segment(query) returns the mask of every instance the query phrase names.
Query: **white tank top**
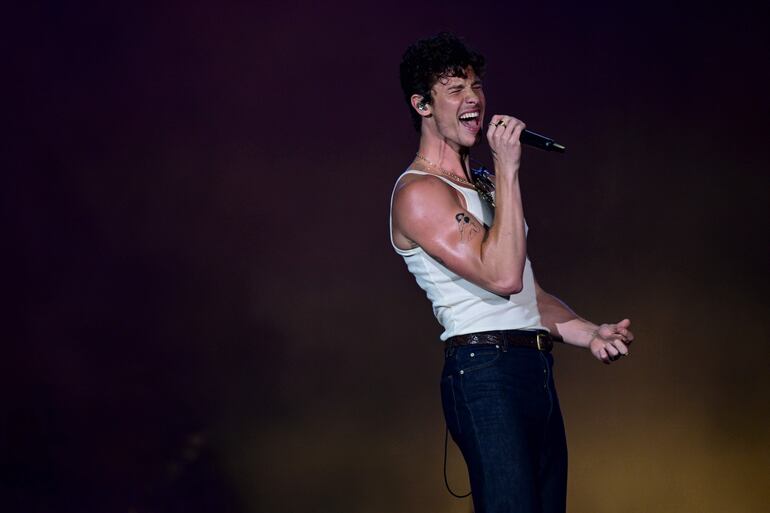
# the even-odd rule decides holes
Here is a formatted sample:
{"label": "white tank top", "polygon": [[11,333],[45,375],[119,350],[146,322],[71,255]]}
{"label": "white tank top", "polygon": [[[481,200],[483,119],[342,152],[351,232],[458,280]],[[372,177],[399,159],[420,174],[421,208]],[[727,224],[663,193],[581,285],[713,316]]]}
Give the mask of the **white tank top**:
{"label": "white tank top", "polygon": [[[393,241],[392,220],[393,193],[391,197],[390,238],[395,251],[403,257],[409,270],[414,276],[419,286],[424,290],[432,304],[434,314],[444,330],[440,337],[442,341],[456,335],[487,331],[513,329],[531,330],[543,328],[537,306],[533,274],[529,259],[524,260],[523,287],[520,292],[509,297],[501,297],[476,285],[456,274],[438,262],[420,247],[404,250],[397,247]],[[482,200],[478,192],[459,186],[445,178],[434,175],[457,190],[464,196],[468,211],[489,227],[493,224],[494,212],[486,202]],[[406,170],[395,183],[408,174],[432,174],[416,170]]]}

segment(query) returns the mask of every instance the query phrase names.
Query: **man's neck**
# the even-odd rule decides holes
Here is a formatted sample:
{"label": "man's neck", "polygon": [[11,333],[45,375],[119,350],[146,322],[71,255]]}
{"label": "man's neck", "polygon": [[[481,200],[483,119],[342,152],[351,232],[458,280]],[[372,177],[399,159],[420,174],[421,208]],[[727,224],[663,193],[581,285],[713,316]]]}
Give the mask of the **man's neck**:
{"label": "man's neck", "polygon": [[420,140],[420,145],[417,153],[442,170],[456,175],[461,178],[466,179],[466,171],[469,160],[469,148],[463,148],[455,149],[449,143],[444,140],[439,140],[433,137],[423,135]]}

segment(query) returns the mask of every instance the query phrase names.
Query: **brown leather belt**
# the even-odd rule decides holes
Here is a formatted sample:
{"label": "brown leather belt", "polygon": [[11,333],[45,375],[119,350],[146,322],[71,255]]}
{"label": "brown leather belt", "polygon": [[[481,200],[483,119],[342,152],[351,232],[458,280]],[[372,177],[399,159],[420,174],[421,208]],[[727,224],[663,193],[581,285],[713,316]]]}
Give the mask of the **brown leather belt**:
{"label": "brown leather belt", "polygon": [[499,331],[480,332],[454,336],[447,339],[446,344],[447,349],[460,346],[473,345],[496,345],[506,349],[509,347],[530,347],[541,351],[548,352],[552,350],[554,339],[547,330],[503,330]]}

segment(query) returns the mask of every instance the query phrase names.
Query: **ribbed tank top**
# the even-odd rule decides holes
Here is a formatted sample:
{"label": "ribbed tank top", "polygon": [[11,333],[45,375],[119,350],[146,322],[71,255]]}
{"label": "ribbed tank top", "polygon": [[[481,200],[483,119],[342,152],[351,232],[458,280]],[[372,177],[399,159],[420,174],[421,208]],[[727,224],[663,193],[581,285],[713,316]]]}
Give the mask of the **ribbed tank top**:
{"label": "ribbed tank top", "polygon": [[[486,331],[513,329],[544,329],[537,306],[533,274],[529,258],[525,260],[522,291],[507,298],[499,296],[466,280],[439,263],[420,247],[404,250],[397,247],[393,241],[392,220],[392,206],[395,186],[391,197],[390,238],[394,250],[404,258],[408,268],[431,302],[434,314],[444,331],[439,338],[443,341],[455,335]],[[487,226],[491,226],[494,218],[494,212],[486,202],[482,200],[478,192],[460,186],[441,176],[434,175],[463,194],[468,211]],[[408,174],[432,174],[417,170],[406,170],[395,183]]]}

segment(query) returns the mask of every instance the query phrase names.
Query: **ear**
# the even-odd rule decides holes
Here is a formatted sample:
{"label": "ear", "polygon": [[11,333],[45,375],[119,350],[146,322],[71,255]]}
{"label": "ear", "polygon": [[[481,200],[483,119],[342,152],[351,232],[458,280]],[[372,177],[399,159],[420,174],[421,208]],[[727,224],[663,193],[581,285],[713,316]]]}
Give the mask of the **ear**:
{"label": "ear", "polygon": [[423,96],[415,94],[411,96],[411,104],[418,114],[423,117],[429,117],[431,114],[431,105],[423,101]]}

